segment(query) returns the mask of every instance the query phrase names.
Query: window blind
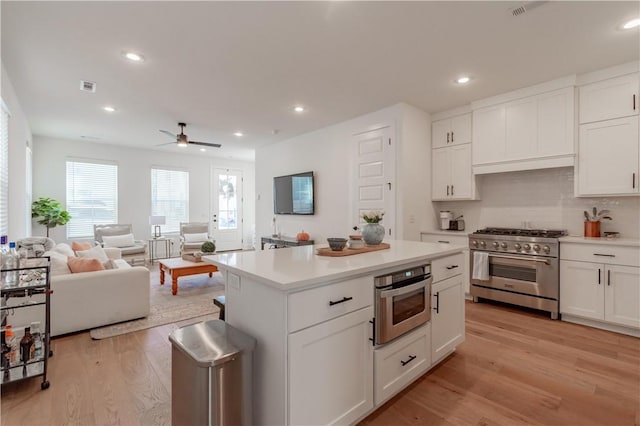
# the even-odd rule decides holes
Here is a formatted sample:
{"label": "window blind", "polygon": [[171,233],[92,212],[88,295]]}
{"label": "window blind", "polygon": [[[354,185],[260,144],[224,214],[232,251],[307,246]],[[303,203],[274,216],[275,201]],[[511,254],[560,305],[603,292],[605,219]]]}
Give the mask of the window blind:
{"label": "window blind", "polygon": [[8,127],[9,125],[9,113],[4,107],[1,108],[0,129],[0,235],[7,235],[9,224],[8,218],[9,200],[8,194],[9,186],[9,175],[8,171],[9,165],[8,153],[9,137]]}
{"label": "window blind", "polygon": [[74,161],[66,161],[66,190],[67,210],[71,216],[71,220],[66,225],[67,239],[78,238],[90,238],[94,236],[93,224],[112,224],[117,223],[117,202],[118,196],[117,165],[111,164]]}
{"label": "window blind", "polygon": [[184,171],[156,168],[151,168],[151,215],[156,216],[165,216],[166,220],[166,224],[162,226],[162,231],[168,233],[180,231],[180,222],[189,222],[189,173]]}

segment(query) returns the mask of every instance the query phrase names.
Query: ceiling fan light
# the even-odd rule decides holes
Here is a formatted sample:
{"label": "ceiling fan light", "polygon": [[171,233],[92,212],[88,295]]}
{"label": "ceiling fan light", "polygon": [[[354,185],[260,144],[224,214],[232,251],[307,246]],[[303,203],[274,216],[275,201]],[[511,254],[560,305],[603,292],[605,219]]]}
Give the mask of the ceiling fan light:
{"label": "ceiling fan light", "polygon": [[187,147],[188,143],[185,141],[181,141],[183,140],[177,142],[178,146],[182,148]]}

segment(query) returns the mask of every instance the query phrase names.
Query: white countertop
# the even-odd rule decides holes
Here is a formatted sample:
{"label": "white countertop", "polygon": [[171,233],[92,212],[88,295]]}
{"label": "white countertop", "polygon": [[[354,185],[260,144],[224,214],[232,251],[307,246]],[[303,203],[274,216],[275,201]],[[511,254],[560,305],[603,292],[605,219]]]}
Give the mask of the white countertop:
{"label": "white countertop", "polygon": [[438,230],[424,230],[420,232],[422,233],[420,234],[425,234],[444,235],[449,235],[462,236],[467,237],[470,233],[470,231],[463,230],[463,231]]}
{"label": "white countertop", "polygon": [[566,236],[559,239],[560,243],[568,243],[591,244],[623,246],[640,247],[640,239],[622,238],[598,238],[578,236]]}
{"label": "white countertop", "polygon": [[202,259],[219,267],[242,276],[248,276],[260,282],[283,291],[287,291],[318,284],[339,281],[344,279],[410,263],[428,260],[460,252],[468,247],[443,243],[429,243],[412,241],[393,240],[384,242],[390,243],[390,249],[376,251],[340,257],[319,256],[315,252],[317,248],[328,246],[325,244],[258,251],[225,253],[209,256],[203,256]]}

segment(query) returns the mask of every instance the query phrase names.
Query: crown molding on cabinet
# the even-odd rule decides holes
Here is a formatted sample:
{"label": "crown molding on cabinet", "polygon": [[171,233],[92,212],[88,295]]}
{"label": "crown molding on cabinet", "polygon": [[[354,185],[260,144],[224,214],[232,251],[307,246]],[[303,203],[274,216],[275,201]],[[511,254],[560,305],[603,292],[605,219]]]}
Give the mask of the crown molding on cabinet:
{"label": "crown molding on cabinet", "polygon": [[436,113],[431,115],[431,121],[435,121],[461,115],[472,112],[471,105],[467,104],[456,108]]}
{"label": "crown molding on cabinet", "polygon": [[471,109],[474,110],[485,107],[512,101],[568,87],[575,86],[577,76],[575,74],[558,79],[553,80],[536,85],[527,87],[498,95],[480,100],[471,103]]}
{"label": "crown molding on cabinet", "polygon": [[579,75],[578,74],[575,85],[580,86],[616,77],[637,72],[640,72],[640,60],[618,65],[584,74]]}

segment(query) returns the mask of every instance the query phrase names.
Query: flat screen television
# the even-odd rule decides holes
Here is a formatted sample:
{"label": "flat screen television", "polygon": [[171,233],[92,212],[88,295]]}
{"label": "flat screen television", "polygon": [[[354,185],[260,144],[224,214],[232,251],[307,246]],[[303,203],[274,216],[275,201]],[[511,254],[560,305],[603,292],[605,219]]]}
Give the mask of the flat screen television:
{"label": "flat screen television", "polygon": [[313,172],[307,172],[291,175],[274,177],[274,214],[300,215],[314,215],[314,179]]}

